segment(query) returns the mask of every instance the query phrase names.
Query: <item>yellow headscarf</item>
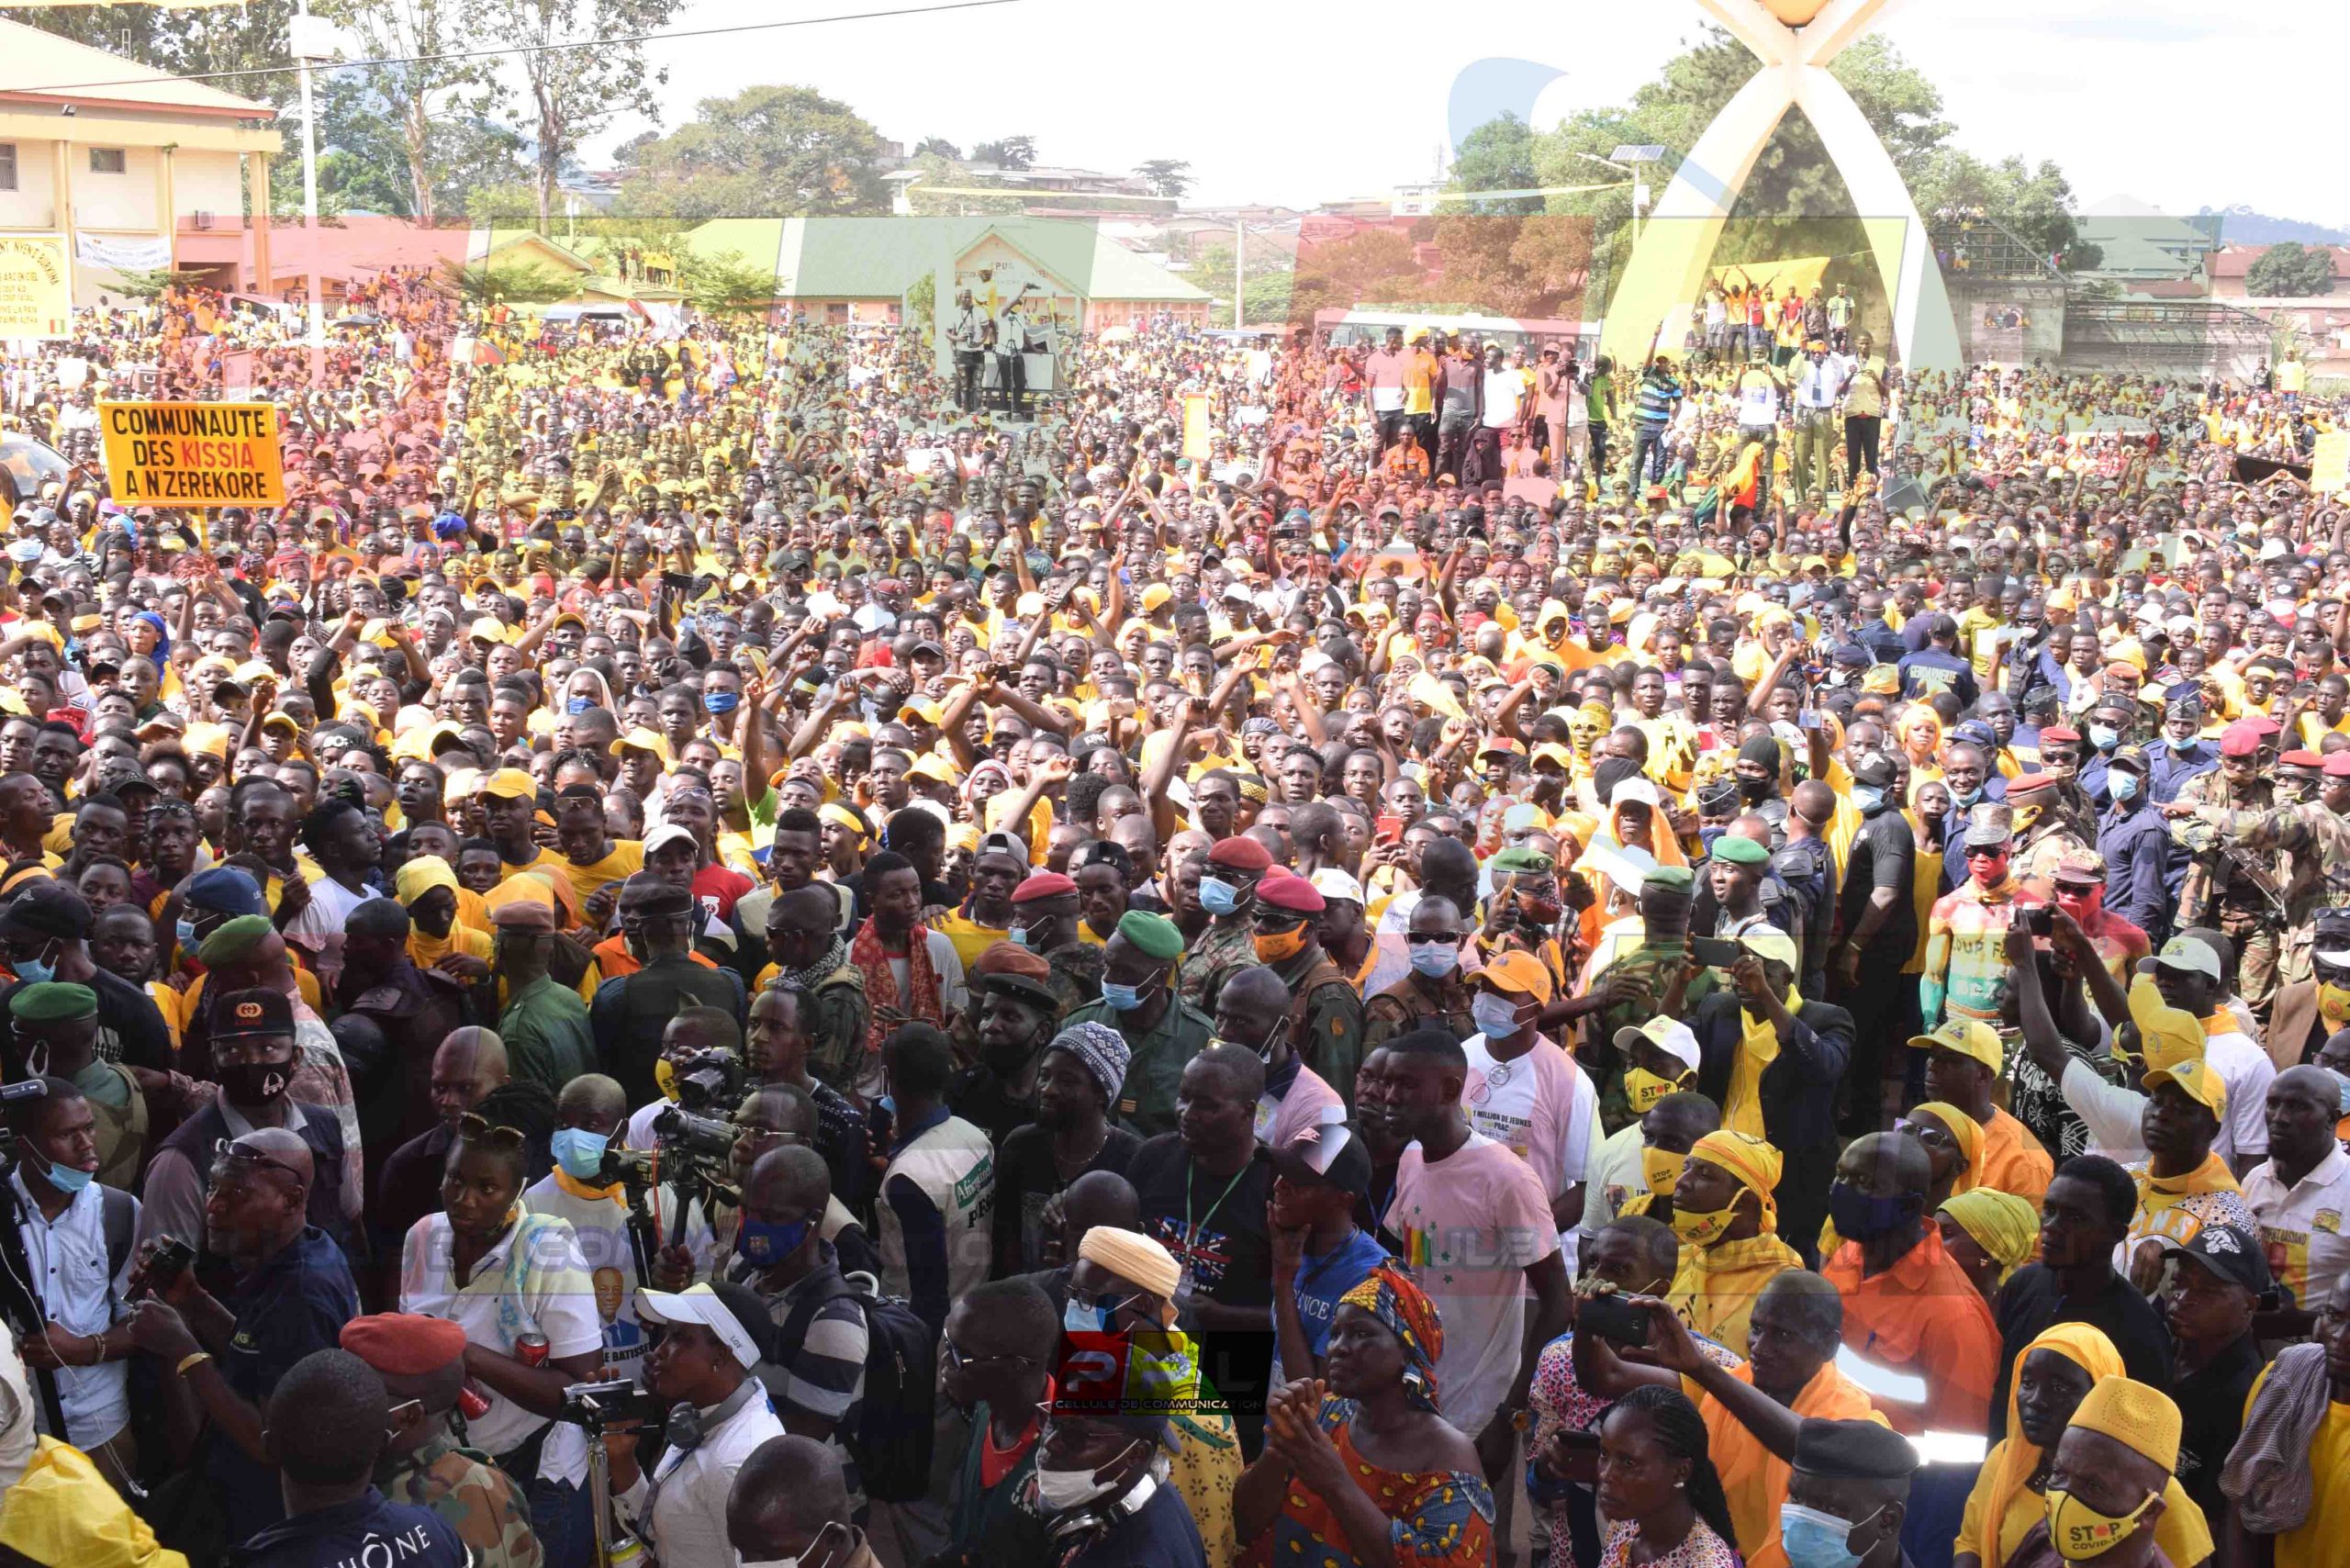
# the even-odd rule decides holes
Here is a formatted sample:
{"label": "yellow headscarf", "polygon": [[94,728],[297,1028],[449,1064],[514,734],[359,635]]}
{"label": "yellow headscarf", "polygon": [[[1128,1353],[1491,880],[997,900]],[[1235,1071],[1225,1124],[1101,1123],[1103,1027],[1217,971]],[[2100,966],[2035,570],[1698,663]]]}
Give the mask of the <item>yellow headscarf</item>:
{"label": "yellow headscarf", "polygon": [[1981,1125],[1964,1111],[1947,1103],[1930,1102],[1921,1103],[1913,1110],[1929,1113],[1946,1126],[1958,1145],[1966,1167],[1953,1181],[1952,1194],[1958,1195],[1973,1190],[1979,1181],[1985,1135]]}
{"label": "yellow headscarf", "polygon": [[402,865],[396,876],[397,895],[402,905],[411,905],[431,889],[445,887],[455,892],[460,886],[450,866],[442,857],[429,855],[412,857]]}
{"label": "yellow headscarf", "polygon": [[1982,1249],[2001,1265],[2001,1283],[2030,1258],[2038,1236],[2039,1210],[2025,1198],[1992,1188],[1977,1187],[1946,1200],[1940,1212],[1949,1214]]}
{"label": "yellow headscarf", "polygon": [[1783,1171],[1783,1158],[1775,1147],[1761,1137],[1725,1129],[1712,1132],[1698,1139],[1690,1150],[1691,1159],[1702,1159],[1726,1170],[1759,1198],[1762,1232],[1775,1232],[1777,1211],[1774,1192]]}

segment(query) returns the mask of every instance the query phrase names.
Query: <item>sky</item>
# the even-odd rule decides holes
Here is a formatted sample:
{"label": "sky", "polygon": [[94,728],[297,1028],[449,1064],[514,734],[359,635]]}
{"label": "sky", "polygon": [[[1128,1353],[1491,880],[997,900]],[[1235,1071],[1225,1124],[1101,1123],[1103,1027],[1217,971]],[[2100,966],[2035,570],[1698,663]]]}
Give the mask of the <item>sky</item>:
{"label": "sky", "polygon": [[[939,17],[874,19],[653,46],[653,61],[670,67],[663,123],[689,118],[695,101],[766,82],[803,83],[852,106],[891,140],[942,135],[961,146],[1016,133],[1035,138],[1041,162],[1116,171],[1158,157],[1192,164],[1192,203],[1259,201],[1298,206],[1375,195],[1433,174],[1457,80],[1481,59],[1523,59],[1529,68],[1482,68],[1466,96],[1494,110],[1528,96],[1535,123],[1546,127],[1583,105],[1620,103],[1703,25],[1695,0],[1530,7],[1521,0],[1449,0],[1437,7],[1390,0],[1195,0],[1166,7],[1021,0]],[[2340,59],[2350,48],[2350,6],[2326,0],[2221,6],[2201,0],[1910,0],[1889,6],[1880,29],[1940,87],[1960,145],[1981,155],[2056,159],[2084,203],[2123,193],[2176,212],[2236,205],[2329,224],[2350,224],[2350,179],[2311,175],[2333,165],[2333,95],[2278,87],[2280,62]],[[672,25],[695,28],[852,11],[873,0],[693,0]],[[643,124],[632,120],[588,145],[588,163]],[[2250,137],[2224,128],[2250,111],[2258,117]],[[1527,25],[1535,15],[1559,18],[1551,33]]]}

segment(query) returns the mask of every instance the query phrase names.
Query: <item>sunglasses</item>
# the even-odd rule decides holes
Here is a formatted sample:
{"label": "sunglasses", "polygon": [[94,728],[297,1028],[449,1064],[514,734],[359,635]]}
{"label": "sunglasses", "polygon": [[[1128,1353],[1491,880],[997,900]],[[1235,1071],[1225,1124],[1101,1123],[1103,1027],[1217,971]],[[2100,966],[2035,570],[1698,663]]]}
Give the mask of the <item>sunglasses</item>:
{"label": "sunglasses", "polygon": [[957,1370],[981,1367],[1001,1362],[1031,1363],[1032,1358],[1015,1354],[1002,1354],[979,1357],[967,1356],[951,1338],[943,1342],[944,1352],[948,1367]]}
{"label": "sunglasses", "polygon": [[498,1148],[512,1148],[521,1147],[526,1137],[520,1129],[507,1125],[493,1125],[477,1114],[469,1112],[461,1115],[458,1126],[458,1137],[467,1141],[487,1143]]}
{"label": "sunglasses", "polygon": [[225,1138],[215,1139],[213,1149],[215,1169],[241,1165],[274,1170],[301,1179],[301,1172],[258,1148]]}
{"label": "sunglasses", "polygon": [[1437,945],[1458,946],[1463,936],[1458,930],[1426,933],[1407,933],[1405,939],[1408,945],[1416,946]]}

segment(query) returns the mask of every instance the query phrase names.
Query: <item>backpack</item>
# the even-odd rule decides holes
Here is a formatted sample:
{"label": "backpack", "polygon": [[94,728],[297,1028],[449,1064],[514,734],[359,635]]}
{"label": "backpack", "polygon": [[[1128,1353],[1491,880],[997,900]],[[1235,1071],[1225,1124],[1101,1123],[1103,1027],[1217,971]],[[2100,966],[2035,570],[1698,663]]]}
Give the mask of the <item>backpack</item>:
{"label": "backpack", "polygon": [[[840,1434],[858,1468],[865,1495],[873,1501],[913,1502],[930,1495],[935,1389],[935,1339],[930,1327],[903,1297],[878,1295],[878,1281],[863,1273],[844,1275],[835,1269],[811,1285],[787,1317],[777,1338],[778,1360],[800,1348],[819,1308],[843,1296],[854,1300],[863,1312],[868,1337],[862,1396],[854,1426]],[[779,1409],[789,1373],[779,1366],[762,1365],[760,1375]]]}

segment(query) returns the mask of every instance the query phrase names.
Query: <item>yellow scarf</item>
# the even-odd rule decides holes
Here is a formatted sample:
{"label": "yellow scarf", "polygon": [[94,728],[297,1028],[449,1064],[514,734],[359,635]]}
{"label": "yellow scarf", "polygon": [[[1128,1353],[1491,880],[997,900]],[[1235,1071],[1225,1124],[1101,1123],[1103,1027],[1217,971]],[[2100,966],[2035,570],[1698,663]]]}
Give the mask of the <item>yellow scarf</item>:
{"label": "yellow scarf", "polygon": [[[1741,1008],[1741,1039],[1727,1096],[1724,1128],[1759,1137],[1765,1136],[1759,1095],[1760,1077],[1781,1051],[1776,1028],[1768,1016],[1750,1014]],[[1791,987],[1783,1002],[1791,1014],[1797,1013],[1801,1004],[1800,993]]]}
{"label": "yellow scarf", "polygon": [[1774,1231],[1765,1231],[1747,1239],[1720,1242],[1710,1248],[1683,1247],[1677,1274],[1666,1297],[1695,1331],[1726,1346],[1745,1345],[1754,1304],[1765,1283],[1781,1272],[1805,1267],[1801,1256]]}
{"label": "yellow scarf", "polygon": [[2195,1170],[2177,1177],[2155,1177],[2149,1169],[2137,1173],[2143,1207],[2158,1210],[2188,1197],[2213,1193],[2241,1191],[2226,1162],[2213,1152]]}

